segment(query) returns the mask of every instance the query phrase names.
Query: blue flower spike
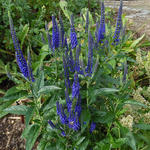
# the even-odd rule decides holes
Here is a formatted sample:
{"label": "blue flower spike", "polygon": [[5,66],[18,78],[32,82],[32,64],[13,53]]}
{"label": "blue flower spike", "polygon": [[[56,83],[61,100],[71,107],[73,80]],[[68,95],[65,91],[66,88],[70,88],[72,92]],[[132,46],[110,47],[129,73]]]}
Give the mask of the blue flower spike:
{"label": "blue flower spike", "polygon": [[118,45],[120,40],[120,35],[122,27],[122,10],[123,4],[123,0],[120,0],[120,7],[119,8],[117,20],[115,32],[113,38],[114,42],[112,43]]}
{"label": "blue flower spike", "polygon": [[29,78],[29,72],[27,63],[23,55],[23,53],[20,47],[19,41],[18,41],[14,27],[12,18],[11,17],[10,12],[8,12],[9,20],[10,27],[12,39],[13,41],[14,47],[16,51],[16,58],[18,65],[20,69],[20,70],[24,76],[25,78]]}
{"label": "blue flower spike", "polygon": [[71,49],[73,49],[78,45],[77,36],[75,30],[74,24],[73,15],[71,15],[71,24],[70,35],[71,45]]}
{"label": "blue flower spike", "polygon": [[96,126],[96,123],[94,122],[92,122],[90,128],[90,133],[91,133],[95,130]]}
{"label": "blue flower spike", "polygon": [[53,51],[53,53],[55,49],[59,47],[59,29],[56,21],[55,16],[52,16],[52,25],[53,23],[52,32],[52,41],[53,45],[52,43]]}
{"label": "blue flower spike", "polygon": [[105,8],[104,3],[105,2],[101,1],[101,13],[100,26],[98,32],[98,42],[102,43],[104,38],[105,38]]}

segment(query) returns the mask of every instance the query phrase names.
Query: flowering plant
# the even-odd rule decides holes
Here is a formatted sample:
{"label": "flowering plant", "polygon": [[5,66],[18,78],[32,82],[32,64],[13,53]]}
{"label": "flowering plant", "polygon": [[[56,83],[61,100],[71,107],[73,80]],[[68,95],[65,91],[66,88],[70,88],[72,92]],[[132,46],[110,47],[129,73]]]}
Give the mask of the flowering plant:
{"label": "flowering plant", "polygon": [[[121,46],[123,39],[123,35],[121,35],[123,29],[122,20],[122,0],[121,1],[114,35],[108,35],[105,20],[105,9],[103,0],[101,3],[101,21],[96,23],[96,29],[93,33],[89,17],[89,12],[87,12],[85,30],[84,29],[85,39],[82,39],[82,34],[78,33],[75,25],[73,15],[70,18],[70,36],[68,37],[64,30],[64,26],[61,16],[59,16],[59,25],[55,16],[52,16],[52,35],[49,31],[49,27],[46,22],[45,28],[48,44],[46,44],[47,48],[40,57],[41,58],[36,67],[32,70],[32,65],[30,52],[28,51],[27,62],[20,47],[13,24],[10,13],[9,12],[9,17],[11,33],[16,53],[16,59],[23,78],[22,84],[27,86],[27,88],[19,89],[13,86],[0,101],[9,101],[10,107],[5,107],[3,114],[12,113],[26,116],[25,117],[25,123],[26,127],[22,135],[26,140],[26,149],[31,150],[36,140],[39,142],[37,149],[40,150],[56,149],[63,150],[67,149],[71,150],[75,150],[79,149],[83,150],[88,149],[98,150],[99,149],[103,150],[130,147],[133,149],[134,139],[132,134],[129,129],[123,127],[119,121],[119,118],[125,111],[123,106],[127,103],[130,103],[129,98],[130,90],[127,75],[127,63],[125,60],[122,70],[115,68],[112,59],[116,62],[121,59],[114,55],[110,48],[114,49]],[[26,103],[23,105],[10,106],[15,100],[26,98]],[[118,76],[118,71],[123,71],[122,75]],[[50,57],[50,61],[47,61],[46,55]],[[9,78],[13,79],[11,75],[8,73]],[[46,41],[43,36],[44,45]]]}

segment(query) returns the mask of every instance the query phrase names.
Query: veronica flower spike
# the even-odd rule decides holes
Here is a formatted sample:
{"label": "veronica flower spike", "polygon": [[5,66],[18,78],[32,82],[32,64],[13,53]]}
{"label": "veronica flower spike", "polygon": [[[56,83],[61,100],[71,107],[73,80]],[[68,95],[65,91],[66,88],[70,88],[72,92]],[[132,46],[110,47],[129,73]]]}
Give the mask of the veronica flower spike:
{"label": "veronica flower spike", "polygon": [[72,87],[72,100],[74,98],[78,98],[79,96],[80,85],[79,82],[78,74],[75,73],[74,76],[74,81]]}
{"label": "veronica flower spike", "polygon": [[74,26],[73,15],[71,15],[71,25],[70,36],[71,44],[71,48],[74,49],[78,44],[77,37]]}
{"label": "veronica flower spike", "polygon": [[18,41],[15,30],[13,24],[13,22],[9,11],[8,13],[10,26],[11,34],[15,50],[16,50],[16,58],[18,65],[20,69],[20,70],[24,76],[25,78],[29,78],[29,72],[27,63],[23,55],[23,53],[20,47],[19,41]]}
{"label": "veronica flower spike", "polygon": [[52,43],[53,49],[53,51],[57,48],[59,47],[59,29],[56,21],[55,16],[52,16],[52,22],[53,26],[52,31],[52,41],[53,45]]}
{"label": "veronica flower spike", "polygon": [[91,133],[95,130],[96,126],[96,123],[94,122],[92,122],[90,128],[90,133]]}
{"label": "veronica flower spike", "polygon": [[113,37],[114,43],[112,44],[116,43],[116,45],[119,43],[120,39],[119,40],[121,30],[122,28],[122,12],[123,2],[124,1],[120,0],[120,8],[119,8],[117,20],[115,32]]}
{"label": "veronica flower spike", "polygon": [[98,42],[101,42],[102,43],[103,38],[104,40],[105,34],[105,10],[104,3],[102,0],[101,5],[101,13],[100,26],[98,32]]}

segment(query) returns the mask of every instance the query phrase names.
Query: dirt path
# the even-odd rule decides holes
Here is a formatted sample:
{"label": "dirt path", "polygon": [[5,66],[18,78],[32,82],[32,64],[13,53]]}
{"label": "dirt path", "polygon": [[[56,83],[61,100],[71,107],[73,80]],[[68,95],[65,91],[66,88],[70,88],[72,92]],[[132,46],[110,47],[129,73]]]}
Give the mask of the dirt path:
{"label": "dirt path", "polygon": [[[132,29],[141,34],[141,35],[145,33],[148,40],[149,39],[150,41],[150,0],[138,0],[134,1],[123,1],[123,10],[126,15],[126,19],[127,17],[130,23],[134,23],[132,25]],[[108,0],[106,1],[105,2],[105,6],[117,8],[119,7],[119,3],[121,2],[117,1],[112,1]]]}

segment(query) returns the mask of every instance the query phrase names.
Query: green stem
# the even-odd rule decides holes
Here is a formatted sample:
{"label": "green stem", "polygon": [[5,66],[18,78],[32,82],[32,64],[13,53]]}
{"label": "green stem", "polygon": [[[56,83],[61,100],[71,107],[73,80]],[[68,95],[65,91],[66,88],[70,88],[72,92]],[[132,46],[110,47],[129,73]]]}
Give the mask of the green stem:
{"label": "green stem", "polygon": [[57,82],[58,74],[58,70],[57,61],[56,52],[55,55],[55,68],[56,76],[56,80]]}
{"label": "green stem", "polygon": [[88,78],[87,85],[87,108],[89,105],[89,91],[88,88],[89,90],[89,86],[90,84],[89,80]]}

